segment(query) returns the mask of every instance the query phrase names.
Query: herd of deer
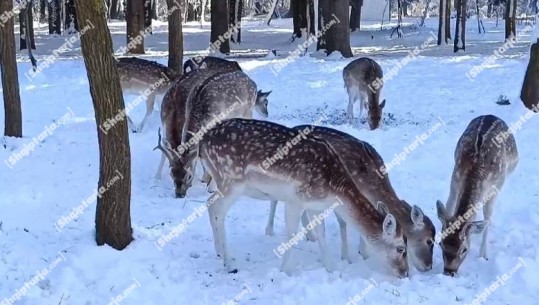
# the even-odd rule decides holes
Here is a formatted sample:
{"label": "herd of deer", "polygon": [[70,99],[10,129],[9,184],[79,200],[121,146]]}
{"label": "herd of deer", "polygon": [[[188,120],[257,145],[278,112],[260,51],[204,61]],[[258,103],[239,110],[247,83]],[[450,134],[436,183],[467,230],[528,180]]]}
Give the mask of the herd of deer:
{"label": "herd of deer", "polygon": [[[133,131],[141,131],[145,122],[152,114],[156,95],[165,94],[160,111],[165,140],[158,132],[158,149],[163,152],[156,176],[160,179],[165,157],[168,161],[177,199],[182,198],[192,184],[197,160],[201,161],[204,171],[201,180],[217,198],[210,198],[208,209],[217,255],[222,258],[229,273],[236,271],[228,250],[224,223],[228,211],[241,195],[272,202],[265,234],[273,235],[273,221],[278,200],[285,202],[285,224],[288,238],[293,238],[301,222],[306,225],[313,214],[325,210],[338,200],[342,203],[334,209],[340,227],[342,259],[349,260],[346,225],[351,223],[360,233],[360,254],[366,260],[371,252],[399,278],[408,276],[408,251],[412,265],[421,272],[432,270],[436,230],[433,223],[417,205],[411,205],[397,196],[387,175],[380,176],[376,170],[385,164],[383,159],[371,145],[350,135],[331,128],[311,125],[288,127],[267,121],[251,119],[254,108],[262,117],[268,117],[268,92],[262,92],[236,62],[209,56],[200,61],[191,59],[185,63],[183,75],[175,74],[162,64],[137,58],[121,58],[116,62],[124,94],[142,92],[165,77],[167,81],[148,96],[146,116],[137,128],[131,123]],[[499,135],[509,133],[509,126],[497,116],[483,115],[472,120],[458,141],[454,156],[455,164],[450,186],[450,194],[445,206],[437,200],[437,215],[442,224],[443,239],[438,240],[443,254],[444,274],[454,276],[469,252],[471,234],[483,233],[480,255],[487,260],[488,229],[496,195],[488,195],[491,188],[501,189],[507,176],[518,164],[518,152],[513,134],[501,141]],[[360,116],[366,108],[370,129],[379,128],[385,102],[379,103],[381,85],[374,89],[370,84],[384,77],[380,65],[370,58],[359,58],[344,67],[343,78],[349,97],[347,117],[352,122],[354,101],[360,100]],[[307,238],[319,242],[323,264],[329,272],[333,268],[327,254],[323,222],[308,233]],[[288,144],[287,155],[264,170],[260,165]],[[282,270],[288,274],[291,270],[290,250],[283,254]],[[475,221],[478,202],[483,208],[484,221]]]}

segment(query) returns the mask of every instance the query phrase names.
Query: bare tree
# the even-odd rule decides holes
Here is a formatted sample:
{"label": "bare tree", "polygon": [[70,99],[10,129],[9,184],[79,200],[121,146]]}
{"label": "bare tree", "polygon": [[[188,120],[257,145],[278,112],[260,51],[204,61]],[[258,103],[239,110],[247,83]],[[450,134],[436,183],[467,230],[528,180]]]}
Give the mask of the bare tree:
{"label": "bare tree", "polygon": [[96,241],[98,245],[107,244],[116,249],[121,250],[128,246],[133,239],[132,234],[130,211],[131,183],[131,161],[127,123],[125,119],[119,120],[106,133],[101,127],[106,126],[107,120],[118,115],[118,109],[125,109],[119,77],[116,70],[111,36],[105,18],[106,10],[102,1],[75,0],[79,25],[85,23],[88,19],[95,27],[81,36],[81,47],[88,76],[90,93],[92,97],[96,120],[100,159],[99,179],[98,186],[100,190],[100,194],[97,199],[96,216]]}
{"label": "bare tree", "polygon": [[127,3],[127,14],[126,18],[127,22],[127,44],[131,44],[129,48],[129,53],[134,54],[145,54],[144,49],[144,35],[140,35],[145,32],[144,23],[144,4],[146,0],[128,0]]}
{"label": "bare tree", "polygon": [[[18,74],[16,58],[16,47],[14,29],[14,18],[9,18],[0,28],[0,63],[3,94],[5,119],[4,130],[4,135],[14,137],[22,137],[22,112],[18,78]],[[9,12],[13,10],[13,1],[0,1],[0,12]]]}
{"label": "bare tree", "polygon": [[515,0],[505,0],[506,4],[505,12],[504,17],[505,15],[505,39],[512,37],[516,38],[516,19],[517,1]]}
{"label": "bare tree", "polygon": [[48,18],[49,34],[61,34],[61,26],[62,22],[61,13],[61,4],[60,0],[50,0],[48,4]]}
{"label": "bare tree", "polygon": [[70,35],[79,31],[79,28],[78,23],[76,17],[75,3],[74,0],[66,0],[65,5],[65,12],[66,10],[65,19],[65,23],[64,28]]}
{"label": "bare tree", "polygon": [[183,58],[183,36],[182,31],[181,8],[177,6],[176,1],[172,0],[167,0],[168,18],[168,30],[169,48],[169,52],[168,67],[173,70],[177,73],[181,74],[183,70],[182,68]]}
{"label": "bare tree", "polygon": [[[460,50],[465,51],[465,36],[466,30],[467,8],[467,0],[456,0],[456,4],[455,4],[457,12],[455,27],[454,53]],[[459,45],[460,42],[460,47]]]}
{"label": "bare tree", "polygon": [[229,37],[225,39],[225,33],[228,33],[229,17],[228,4],[228,0],[211,0],[211,39],[210,43],[219,45],[219,51],[224,54],[230,53],[230,41]]}
{"label": "bare tree", "polygon": [[340,51],[344,58],[348,58],[353,56],[350,45],[349,14],[349,9],[348,0],[321,0],[321,12],[320,27],[323,31],[319,42],[318,49],[325,49],[328,56],[335,51]]}
{"label": "bare tree", "polygon": [[525,106],[529,109],[537,113],[537,108],[539,101],[539,37],[536,43],[532,44],[530,51],[530,59],[527,68],[521,91],[520,97]]}
{"label": "bare tree", "polygon": [[352,0],[350,1],[352,8],[351,7],[350,20],[350,28],[353,33],[356,30],[360,30],[361,15],[363,3],[363,0]]}
{"label": "bare tree", "polygon": [[443,43],[448,44],[451,38],[450,31],[450,26],[451,18],[450,20],[451,6],[451,0],[440,0],[439,9],[439,16],[438,39],[438,45],[441,45]]}

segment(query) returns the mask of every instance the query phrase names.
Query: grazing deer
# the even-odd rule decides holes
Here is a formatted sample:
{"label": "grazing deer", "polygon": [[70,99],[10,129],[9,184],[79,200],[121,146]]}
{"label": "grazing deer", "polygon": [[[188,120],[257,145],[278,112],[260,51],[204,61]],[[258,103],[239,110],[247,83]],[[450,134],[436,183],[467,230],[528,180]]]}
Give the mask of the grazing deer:
{"label": "grazing deer", "polygon": [[[318,126],[312,126],[309,136],[328,142],[335,150],[354,180],[361,193],[372,205],[376,205],[380,202],[384,202],[391,213],[402,227],[407,240],[407,248],[414,266],[420,271],[424,272],[432,269],[432,263],[435,232],[435,228],[432,222],[417,205],[411,206],[406,202],[398,198],[391,184],[387,173],[383,171],[384,161],[375,149],[368,143],[357,139],[349,134],[330,128]],[[340,228],[342,244],[342,258],[348,260],[348,249],[346,231],[346,222],[337,217]],[[270,215],[266,229],[268,233],[273,233],[273,221],[277,201],[273,200],[271,204]],[[363,237],[360,244],[362,249],[361,253],[364,258],[368,258]],[[311,125],[294,126],[294,130],[303,130]],[[304,226],[308,221],[308,216],[304,212],[302,219]]]}
{"label": "grazing deer", "polygon": [[[458,141],[454,155],[455,165],[451,180],[450,194],[445,207],[441,201],[437,200],[437,213],[442,225],[441,240],[440,244],[443,253],[444,267],[444,274],[454,276],[469,252],[470,244],[470,235],[484,232],[480,252],[480,256],[487,259],[488,228],[493,210],[495,200],[507,177],[515,168],[518,162],[518,153],[515,140],[506,123],[501,119],[492,115],[484,115],[476,118],[471,121]],[[484,220],[480,221],[474,221],[478,210],[482,205]]]}
{"label": "grazing deer", "polygon": [[379,127],[382,115],[382,111],[385,105],[386,99],[379,103],[380,96],[383,85],[383,72],[381,66],[376,62],[369,58],[363,57],[350,62],[343,70],[343,76],[345,87],[349,97],[349,101],[347,111],[347,118],[352,125],[354,119],[353,108],[355,101],[360,100],[360,118],[362,117],[363,109],[367,109],[368,123],[372,131]]}
{"label": "grazing deer", "polygon": [[[355,183],[332,144],[307,135],[309,130],[300,131],[270,122],[248,119],[231,119],[218,124],[205,135],[200,144],[199,155],[204,167],[211,175],[219,192],[210,197],[207,204],[217,253],[224,261],[225,266],[230,273],[234,271],[227,247],[224,220],[229,209],[241,195],[261,200],[279,200],[285,202],[285,219],[288,236],[292,239],[297,231],[301,216],[305,209],[316,211],[323,211],[335,203],[336,199],[341,202],[334,210],[342,219],[357,226],[362,235],[366,237],[370,245],[398,277],[408,277],[408,265],[406,257],[406,242],[402,229],[385,205],[381,203],[376,207],[368,202]],[[324,264],[327,270],[331,270],[326,250],[325,238],[320,232],[320,226],[315,226]],[[282,270],[290,275],[292,265],[290,259],[290,251],[285,251],[283,255]],[[285,149],[288,153],[281,159],[274,156],[279,152],[284,153]],[[272,159],[276,160],[270,167],[267,161]]]}
{"label": "grazing deer", "polygon": [[154,110],[155,98],[158,95],[164,95],[168,89],[172,86],[174,82],[180,75],[169,69],[168,67],[156,62],[134,57],[127,57],[117,59],[116,63],[122,89],[124,95],[131,94],[144,96],[146,99],[146,115],[136,129],[132,121],[128,115],[128,124],[133,132],[141,132],[145,123],[151,116]]}
{"label": "grazing deer", "polygon": [[[201,138],[209,129],[222,120],[229,118],[240,117],[252,118],[253,109],[263,116],[267,117],[268,92],[257,91],[256,85],[244,72],[237,70],[225,70],[216,72],[209,68],[196,70],[187,74],[170,89],[165,96],[161,113],[162,123],[165,130],[166,147],[161,147],[160,142],[155,149],[161,149],[163,153],[156,177],[160,178],[165,157],[168,158],[171,169],[171,173],[175,186],[175,193],[177,198],[183,198],[192,184],[196,162],[196,149]],[[209,184],[210,177],[205,173],[202,180]]]}
{"label": "grazing deer", "polygon": [[186,61],[183,66],[184,73],[188,73],[197,69],[202,69],[206,68],[215,69],[225,69],[242,70],[238,63],[239,62],[223,59],[218,57],[210,56],[197,56]]}

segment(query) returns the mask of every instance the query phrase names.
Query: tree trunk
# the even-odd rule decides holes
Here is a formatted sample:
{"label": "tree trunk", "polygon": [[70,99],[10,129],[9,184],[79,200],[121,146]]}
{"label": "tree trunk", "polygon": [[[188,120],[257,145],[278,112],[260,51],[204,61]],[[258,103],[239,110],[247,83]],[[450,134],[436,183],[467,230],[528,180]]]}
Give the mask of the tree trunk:
{"label": "tree trunk", "polygon": [[[128,246],[133,239],[132,234],[130,211],[131,181],[131,163],[127,121],[123,119],[124,111],[119,114],[118,109],[125,109],[119,78],[115,66],[112,41],[106,22],[104,5],[102,1],[75,0],[78,20],[79,24],[90,22],[94,25],[93,29],[81,36],[81,47],[84,58],[96,119],[100,158],[99,180],[98,184],[99,190],[96,211],[96,241],[98,245],[108,244],[115,249],[121,250]],[[111,126],[110,120],[120,115],[122,117]]]}
{"label": "tree trunk", "polygon": [[[467,7],[467,0],[456,0],[456,8],[457,12],[456,21],[455,31],[454,48],[454,52],[458,52],[461,48],[465,52],[465,37],[466,29]],[[460,41],[460,46],[458,45]]]}
{"label": "tree trunk", "polygon": [[[237,33],[235,30],[231,35],[231,41],[235,43],[241,43],[241,26],[242,4],[242,0],[229,0],[229,14],[230,12],[229,21],[229,28],[233,30],[233,28],[237,30]],[[235,39],[234,34],[237,34]]]}
{"label": "tree trunk", "polygon": [[[20,43],[20,50],[26,50],[28,40],[31,44],[31,48],[35,50],[36,49],[34,37],[33,20],[33,14],[32,3],[33,2],[29,1],[27,6],[22,6],[19,15],[19,21]],[[26,23],[28,14],[29,15],[28,22],[29,22],[28,27]],[[30,33],[26,33],[28,28]]]}
{"label": "tree trunk", "polygon": [[158,0],[154,0],[152,1],[151,10],[151,18],[155,20],[159,19],[158,18],[158,13],[157,15],[158,7]]}
{"label": "tree trunk", "polygon": [[230,44],[229,35],[226,35],[226,38],[224,37],[228,30],[229,21],[228,4],[228,0],[211,0],[211,34],[210,43],[220,50],[220,52],[224,54],[230,54]]}
{"label": "tree trunk", "polygon": [[402,3],[402,8],[403,16],[407,17],[408,15],[408,2],[405,0],[403,0]]}
{"label": "tree trunk", "polygon": [[168,67],[173,70],[177,73],[181,74],[183,70],[182,68],[183,62],[183,37],[182,30],[181,9],[176,5],[174,0],[167,0],[168,18],[168,30],[169,48],[169,52]]}
{"label": "tree trunk", "polygon": [[147,33],[153,34],[152,27],[152,18],[151,13],[152,13],[151,9],[152,5],[152,1],[150,0],[145,0],[144,3],[144,27]]}
{"label": "tree trunk", "polygon": [[207,0],[200,0],[202,1],[201,10],[200,23],[202,24],[205,20],[206,8],[207,4]]}
{"label": "tree trunk", "polygon": [[307,28],[306,12],[307,4],[307,0],[291,0],[291,8],[293,16],[293,38],[302,38],[302,33],[301,28]]}
{"label": "tree trunk", "polygon": [[493,6],[491,1],[488,2],[487,11],[487,18],[491,18],[492,14],[492,12]]}
{"label": "tree trunk", "polygon": [[356,31],[357,29],[359,32],[360,28],[361,16],[361,12],[363,4],[363,0],[353,0],[351,1],[352,5],[350,16],[350,28],[352,32]]}
{"label": "tree trunk", "polygon": [[525,76],[522,87],[520,97],[526,108],[538,112],[537,108],[539,101],[539,37],[536,43],[532,44],[530,51],[530,59],[526,71]]}
{"label": "tree trunk", "polygon": [[109,8],[109,18],[112,19],[119,19],[120,9],[119,10],[120,2],[119,0],[111,0],[111,4]]}
{"label": "tree trunk", "polygon": [[40,23],[44,23],[46,18],[47,2],[49,1],[45,0],[40,0],[40,17],[39,21]]}
{"label": "tree trunk", "polygon": [[450,32],[451,18],[450,20],[451,6],[451,0],[440,0],[439,9],[439,17],[438,40],[438,45],[441,45],[443,43],[447,44],[451,38]]}
{"label": "tree trunk", "polygon": [[78,32],[79,30],[78,21],[77,23],[76,14],[75,4],[74,0],[66,0],[65,7],[66,5],[66,9],[65,22],[64,29],[70,34]]}
{"label": "tree trunk", "polygon": [[348,58],[353,56],[350,45],[349,16],[349,9],[348,0],[321,0],[321,32],[323,32],[319,41],[319,49],[323,47],[326,51],[327,55],[329,55],[335,51],[340,51],[344,58]]}
{"label": "tree trunk", "polygon": [[49,34],[61,34],[61,22],[62,24],[61,15],[61,9],[60,0],[51,0],[48,4],[48,10],[49,18],[48,16],[49,30]]}
{"label": "tree trunk", "polygon": [[144,6],[145,0],[128,0],[127,3],[127,14],[126,18],[127,22],[127,35],[128,53],[135,54],[145,54],[144,49]]}
{"label": "tree trunk", "polygon": [[516,38],[516,19],[517,1],[515,0],[506,0],[505,19],[505,39],[508,39],[512,37]]}
{"label": "tree trunk", "polygon": [[445,26],[445,30],[447,39],[446,43],[449,43],[449,40],[451,40],[451,17],[452,5],[452,1],[450,0],[446,0],[446,11],[445,20],[446,18]]}
{"label": "tree trunk", "polygon": [[426,18],[427,18],[428,12],[430,6],[431,0],[426,0],[425,7],[422,15],[420,25],[418,26],[422,27],[424,26]]}
{"label": "tree trunk", "polygon": [[[1,78],[3,91],[4,111],[5,118],[4,129],[4,135],[11,137],[22,137],[22,113],[18,77],[18,73],[16,59],[16,48],[14,28],[14,18],[9,18],[0,28],[0,58]],[[0,1],[0,12],[9,12],[13,10],[13,1]]]}

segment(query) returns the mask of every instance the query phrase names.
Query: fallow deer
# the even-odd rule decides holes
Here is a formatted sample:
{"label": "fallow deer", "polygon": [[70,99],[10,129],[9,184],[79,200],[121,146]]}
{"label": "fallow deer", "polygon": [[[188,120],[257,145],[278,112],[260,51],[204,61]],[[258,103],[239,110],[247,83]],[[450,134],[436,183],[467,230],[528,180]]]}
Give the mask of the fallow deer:
{"label": "fallow deer", "polygon": [[128,124],[133,132],[141,132],[146,122],[151,116],[154,110],[155,98],[160,95],[164,95],[168,89],[172,86],[174,82],[180,75],[163,65],[156,62],[134,57],[126,57],[122,58],[118,58],[116,62],[118,74],[120,79],[123,95],[131,94],[145,96],[146,100],[146,112],[145,116],[139,125],[136,128],[128,115]]}
{"label": "fallow deer", "polygon": [[382,111],[385,105],[386,100],[379,102],[381,92],[383,85],[383,71],[380,65],[370,58],[363,57],[350,62],[343,70],[343,76],[345,87],[349,97],[349,101],[347,111],[347,118],[352,125],[354,119],[353,110],[353,106],[356,100],[360,100],[360,113],[359,118],[361,119],[364,108],[367,109],[368,123],[371,131],[379,127],[382,115]]}
{"label": "fallow deer", "polygon": [[[349,134],[330,128],[318,126],[313,126],[309,135],[329,143],[340,157],[362,194],[371,204],[376,205],[381,201],[385,203],[391,213],[402,227],[407,240],[407,246],[411,261],[418,270],[424,272],[432,269],[433,250],[435,234],[435,228],[432,222],[417,205],[411,206],[405,201],[398,198],[391,184],[387,172],[383,171],[384,162],[382,158],[374,148],[368,143],[357,139]],[[348,260],[348,247],[346,233],[346,223],[337,217],[340,228],[342,244],[342,258]],[[273,221],[277,201],[272,201],[266,232],[273,232]],[[368,258],[362,237],[361,244],[362,249],[361,254],[364,258]],[[311,125],[294,126],[294,130],[303,130]],[[303,224],[308,223],[308,217],[306,212],[302,217]]]}
{"label": "fallow deer", "polygon": [[218,57],[210,56],[196,56],[186,61],[183,66],[184,73],[188,73],[197,69],[205,68],[216,69],[220,70],[221,69],[227,69],[238,70],[242,71],[241,67],[239,66],[238,62],[230,60],[223,59]]}
{"label": "fallow deer", "polygon": [[[205,135],[199,146],[199,155],[204,167],[214,180],[218,191],[209,199],[207,204],[217,253],[224,261],[225,266],[229,272],[238,271],[232,267],[232,260],[228,253],[224,220],[229,209],[241,195],[261,200],[279,200],[285,202],[285,219],[288,237],[293,238],[298,228],[301,216],[305,209],[322,212],[337,201],[342,202],[334,210],[342,219],[357,226],[362,235],[366,237],[369,244],[398,277],[408,277],[408,263],[406,257],[406,241],[401,227],[382,202],[376,208],[363,196],[331,143],[308,136],[309,130],[300,131],[270,122],[248,119],[231,119],[218,124]],[[319,233],[320,226],[315,226],[324,264],[329,272],[332,268],[329,263],[324,235]],[[288,147],[288,154],[268,167],[262,165],[285,147]],[[289,250],[283,253],[282,271],[290,274],[292,267]]]}
{"label": "fallow deer", "polygon": [[[196,70],[188,74],[167,92],[163,103],[161,115],[167,141],[166,148],[159,145],[155,148],[164,151],[156,176],[160,177],[165,157],[168,158],[175,187],[176,198],[183,198],[192,184],[196,162],[196,150],[201,137],[212,127],[219,122],[227,118],[242,117],[251,118],[254,109],[263,117],[268,117],[267,100],[268,92],[257,91],[257,85],[244,72],[237,70],[224,70],[216,72],[210,68]],[[202,180],[209,184],[210,177],[205,173]]]}
{"label": "fallow deer", "polygon": [[[441,239],[440,244],[443,253],[444,269],[444,274],[454,276],[469,252],[470,246],[470,235],[483,233],[480,256],[487,259],[488,228],[494,206],[494,202],[508,175],[513,172],[518,162],[518,152],[514,136],[509,132],[509,128],[503,120],[493,115],[484,115],[476,118],[471,121],[458,141],[454,155],[455,165],[451,179],[450,194],[445,207],[441,201],[437,200],[437,212],[442,225]],[[479,207],[483,208],[484,221],[474,221]]]}

